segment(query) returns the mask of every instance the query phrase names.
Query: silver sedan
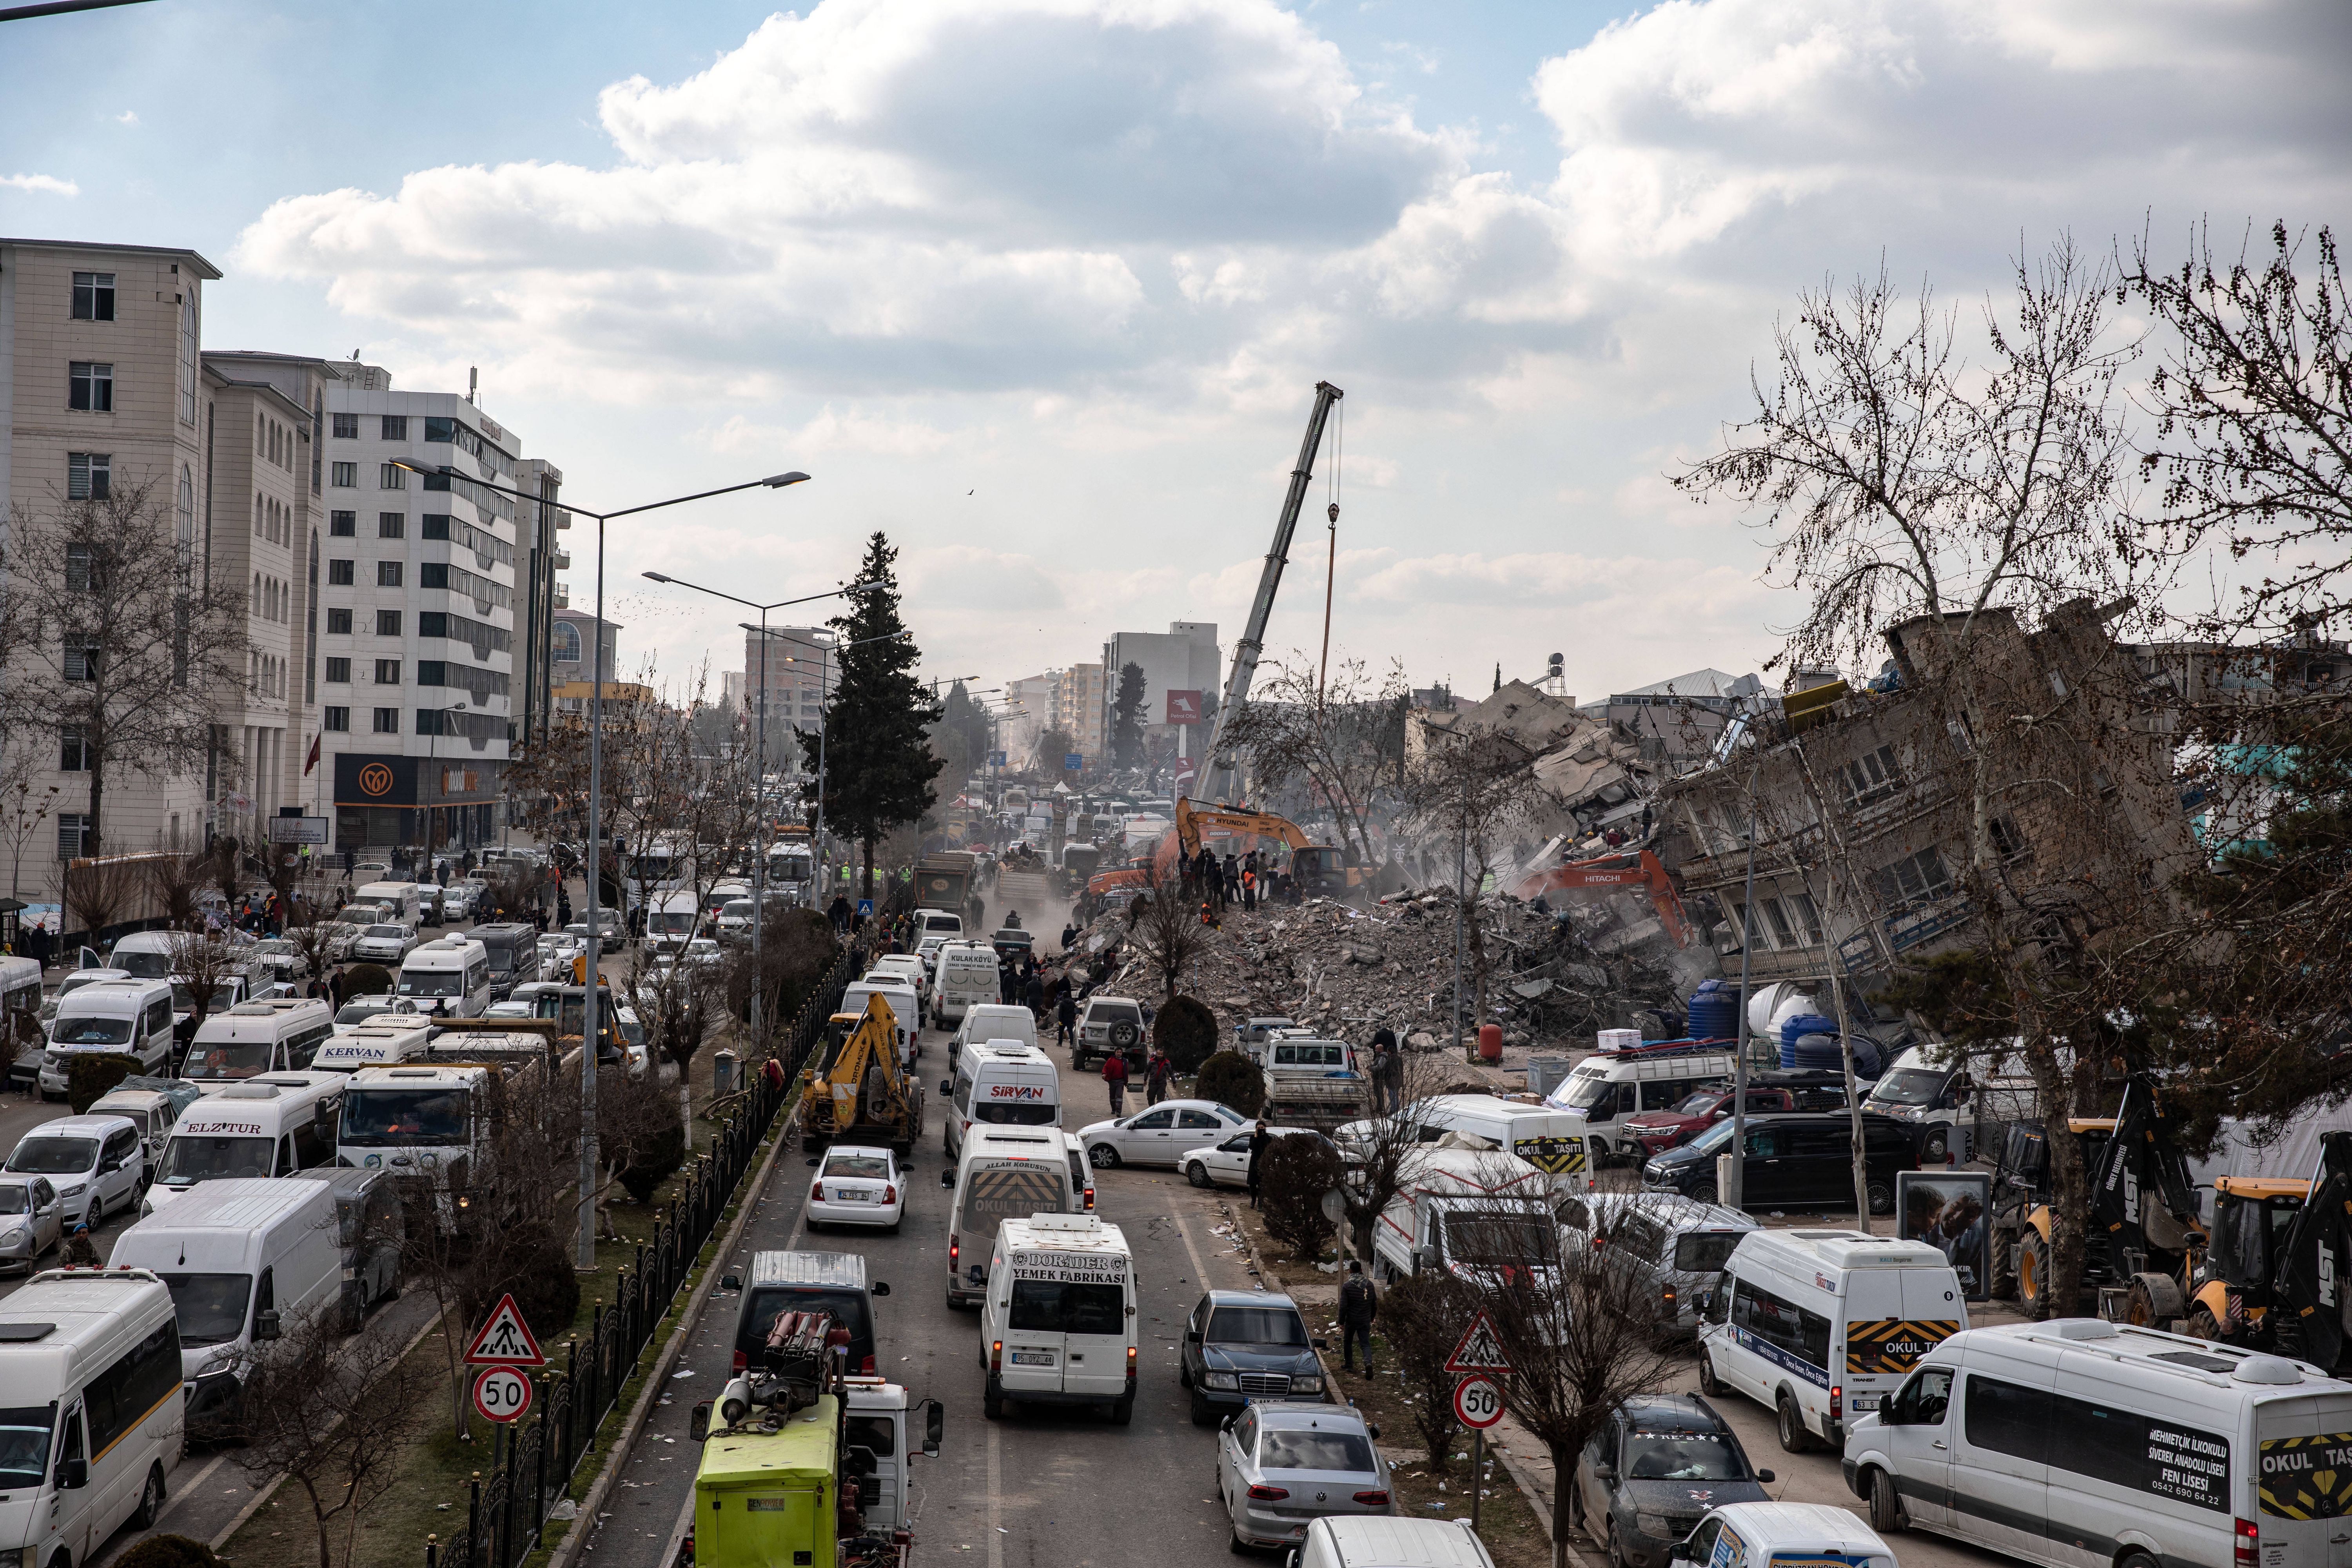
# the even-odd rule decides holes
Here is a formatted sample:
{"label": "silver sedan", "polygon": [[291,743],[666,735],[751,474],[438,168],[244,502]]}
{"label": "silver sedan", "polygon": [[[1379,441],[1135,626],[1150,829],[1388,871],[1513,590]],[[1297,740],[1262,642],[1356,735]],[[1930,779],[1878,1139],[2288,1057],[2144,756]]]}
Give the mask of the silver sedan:
{"label": "silver sedan", "polygon": [[1096,1169],[1111,1169],[1122,1164],[1177,1166],[1184,1153],[1252,1124],[1238,1112],[1220,1103],[1199,1100],[1168,1100],[1125,1117],[1087,1125],[1078,1136]]}
{"label": "silver sedan", "polygon": [[1393,1512],[1389,1471],[1374,1443],[1379,1432],[1354,1407],[1288,1401],[1254,1403],[1227,1420],[1220,1436],[1216,1481],[1231,1523],[1233,1550],[1288,1546],[1302,1540],[1311,1519],[1329,1515],[1386,1515]]}
{"label": "silver sedan", "polygon": [[0,1267],[24,1266],[28,1271],[43,1254],[62,1243],[64,1206],[52,1183],[43,1175],[0,1175]]}

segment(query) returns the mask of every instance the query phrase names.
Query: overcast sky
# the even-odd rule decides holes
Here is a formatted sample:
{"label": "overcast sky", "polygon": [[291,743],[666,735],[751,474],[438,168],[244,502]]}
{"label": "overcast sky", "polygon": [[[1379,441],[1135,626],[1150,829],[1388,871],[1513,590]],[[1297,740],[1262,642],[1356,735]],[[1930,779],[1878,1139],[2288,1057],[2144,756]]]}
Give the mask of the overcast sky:
{"label": "overcast sky", "polygon": [[[2167,255],[2205,215],[2222,231],[2342,222],[2352,181],[2352,9],[2338,0],[1675,0],[1667,5],[1139,0],[825,0],[795,15],[738,3],[295,5],[161,0],[0,29],[0,234],[194,247],[227,273],[207,294],[206,345],[365,357],[409,389],[459,390],[478,365],[486,409],[566,473],[568,496],[609,508],[796,467],[815,482],[614,526],[606,571],[625,665],[740,667],[735,613],[641,581],[647,568],[774,600],[842,581],[872,528],[900,542],[910,618],[932,673],[1001,680],[1096,656],[1108,633],[1214,619],[1229,649],[1247,607],[1318,378],[1345,389],[1344,463],[1328,445],[1267,644],[1312,648],[1321,632],[1328,480],[1340,480],[1335,647],[1475,690],[1566,654],[1570,689],[1584,699],[1700,667],[1757,668],[1794,611],[1758,584],[1759,542],[1731,511],[1692,507],[1663,478],[1742,413],[1749,372],[1797,289],[1877,265],[1968,301],[2064,230],[2099,252],[2147,228]],[[593,595],[593,533],[574,531],[573,605]]]}

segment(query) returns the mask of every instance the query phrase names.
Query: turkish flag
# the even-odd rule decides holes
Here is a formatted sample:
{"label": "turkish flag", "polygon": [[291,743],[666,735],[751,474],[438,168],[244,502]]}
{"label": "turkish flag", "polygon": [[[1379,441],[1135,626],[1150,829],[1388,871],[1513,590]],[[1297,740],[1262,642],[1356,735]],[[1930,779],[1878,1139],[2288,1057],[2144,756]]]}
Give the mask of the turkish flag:
{"label": "turkish flag", "polygon": [[314,735],[312,745],[310,749],[304,769],[305,777],[314,769],[320,760],[320,747],[321,736]]}

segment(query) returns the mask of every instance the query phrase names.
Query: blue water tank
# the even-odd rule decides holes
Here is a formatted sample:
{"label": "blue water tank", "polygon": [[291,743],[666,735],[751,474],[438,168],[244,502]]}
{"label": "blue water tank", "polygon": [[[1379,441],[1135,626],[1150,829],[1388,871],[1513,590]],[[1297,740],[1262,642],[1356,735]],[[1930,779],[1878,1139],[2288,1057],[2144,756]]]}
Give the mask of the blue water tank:
{"label": "blue water tank", "polygon": [[1793,1069],[1800,1066],[1798,1042],[1805,1036],[1825,1034],[1834,1042],[1837,1037],[1837,1026],[1833,1019],[1817,1014],[1791,1016],[1780,1025],[1780,1056],[1782,1068]]}
{"label": "blue water tank", "polygon": [[1711,980],[1702,984],[1689,999],[1686,1009],[1689,1036],[1702,1039],[1732,1037],[1737,1033],[1738,1008],[1737,989],[1727,989],[1720,980]]}

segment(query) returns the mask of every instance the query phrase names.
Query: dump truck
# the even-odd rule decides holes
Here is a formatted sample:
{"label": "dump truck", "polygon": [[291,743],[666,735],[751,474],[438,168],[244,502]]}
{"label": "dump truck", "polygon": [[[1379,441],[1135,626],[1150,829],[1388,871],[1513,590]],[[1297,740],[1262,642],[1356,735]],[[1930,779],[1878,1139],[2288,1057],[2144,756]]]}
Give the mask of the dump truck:
{"label": "dump truck", "polygon": [[903,1162],[922,1132],[924,1092],[896,1050],[898,1022],[888,1002],[880,994],[867,995],[863,1014],[836,1014],[828,1022],[824,1035],[802,1074],[802,1127],[805,1145],[814,1150],[827,1142],[887,1143]]}
{"label": "dump truck", "polygon": [[703,1448],[696,1479],[692,1522],[674,1568],[905,1568],[913,1549],[908,1485],[912,1459],[939,1456],[944,1413],[938,1400],[913,1401],[905,1388],[877,1377],[849,1376],[844,1371],[848,1332],[821,1312],[786,1312],[770,1331],[765,1365],[732,1379],[716,1400],[694,1405],[688,1434]]}
{"label": "dump truck", "polygon": [[962,915],[974,891],[978,856],[963,852],[946,852],[922,856],[916,862],[913,878],[915,905]]}

